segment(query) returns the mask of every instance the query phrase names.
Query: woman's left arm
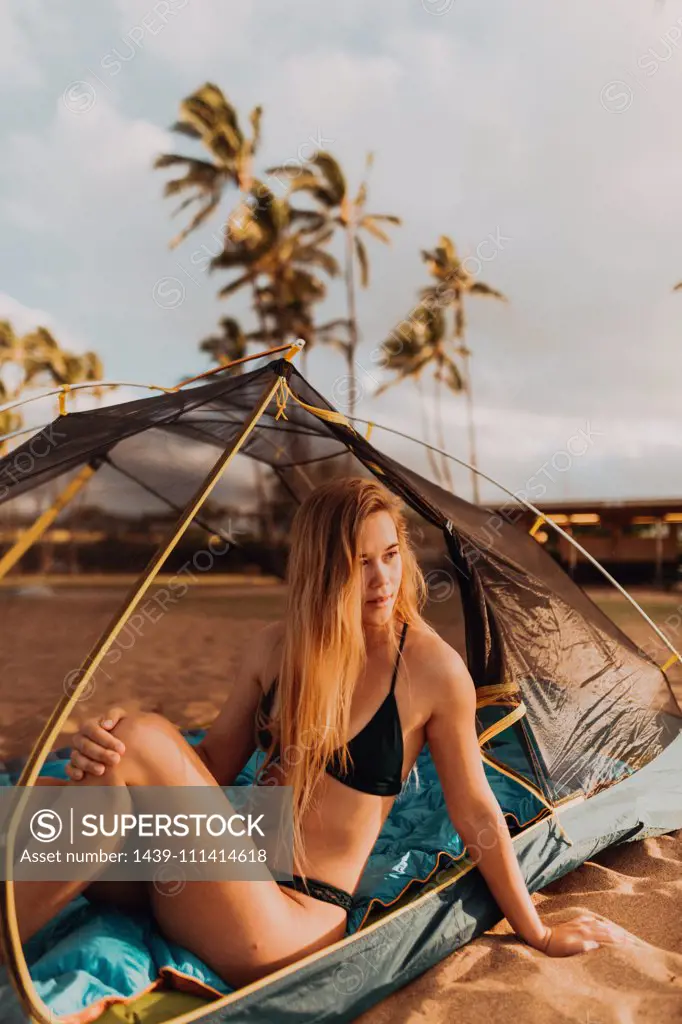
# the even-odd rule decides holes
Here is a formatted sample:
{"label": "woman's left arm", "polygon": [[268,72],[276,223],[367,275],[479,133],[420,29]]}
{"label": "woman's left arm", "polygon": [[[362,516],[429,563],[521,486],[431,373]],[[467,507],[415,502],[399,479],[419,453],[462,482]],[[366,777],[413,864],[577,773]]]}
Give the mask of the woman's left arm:
{"label": "woman's left arm", "polygon": [[443,644],[440,655],[434,659],[432,679],[434,697],[432,713],[426,725],[426,738],[444,793],[446,805],[452,823],[470,852],[474,848],[481,853],[477,865],[498,905],[517,935],[528,944],[555,956],[569,955],[593,948],[605,941],[622,941],[621,930],[607,922],[584,915],[551,928],[543,924],[533,902],[522,873],[504,816],[485,774],[476,729],[476,689],[462,657],[447,644]]}

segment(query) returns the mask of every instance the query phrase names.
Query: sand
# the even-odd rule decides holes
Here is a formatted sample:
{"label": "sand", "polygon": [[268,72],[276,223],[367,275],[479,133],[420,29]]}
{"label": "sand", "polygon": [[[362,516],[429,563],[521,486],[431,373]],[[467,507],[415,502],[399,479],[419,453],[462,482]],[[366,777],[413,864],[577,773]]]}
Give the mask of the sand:
{"label": "sand", "polygon": [[[361,1017],[362,1024],[461,1022],[559,1024],[567,1020],[581,1024],[654,1024],[682,1022],[682,831],[609,849],[533,897],[542,917],[551,924],[588,909],[626,928],[636,941],[628,946],[611,946],[570,958],[552,959],[518,942],[505,920]],[[181,727],[209,725],[226,696],[240,652],[263,621],[282,614],[284,597],[280,588],[256,593],[248,589],[227,594],[193,592],[161,616],[149,615],[122,636],[117,658],[110,661],[86,699],[80,702],[53,746],[67,745],[81,717],[102,713],[113,705],[159,711]],[[97,591],[20,598],[0,593],[0,760],[27,754],[68,679],[119,604],[125,592]],[[641,624],[628,618],[627,609],[618,608],[619,624],[639,641]],[[664,622],[667,605],[676,607],[680,596],[670,596],[666,601],[652,598],[656,620]]]}
{"label": "sand", "polygon": [[671,1024],[682,1021],[682,830],[677,832],[608,849],[532,897],[542,918],[549,924],[561,922],[579,912],[590,911],[625,928],[633,940],[633,944],[607,946],[569,958],[550,958],[518,941],[505,920],[357,1019],[359,1024],[436,1024],[453,1021],[463,1024],[564,1024]]}
{"label": "sand", "polygon": [[[129,710],[159,711],[181,728],[208,726],[226,699],[243,647],[264,622],[283,613],[284,591],[280,588],[238,588],[227,597],[216,591],[191,593],[163,611],[152,595],[124,628],[89,688],[74,709],[52,747],[70,746],[70,737],[84,718],[102,714],[117,704]],[[120,606],[126,590],[89,591],[60,590],[54,597],[40,596],[19,597],[0,592],[0,760],[26,755],[101,631]]]}

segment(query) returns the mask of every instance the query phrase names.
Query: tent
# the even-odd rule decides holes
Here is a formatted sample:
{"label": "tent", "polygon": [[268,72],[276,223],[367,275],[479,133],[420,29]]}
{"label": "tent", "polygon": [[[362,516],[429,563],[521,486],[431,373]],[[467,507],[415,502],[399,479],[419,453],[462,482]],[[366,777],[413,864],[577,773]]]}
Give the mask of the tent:
{"label": "tent", "polygon": [[[15,501],[52,481],[64,482],[62,495],[26,536],[34,540],[77,489],[98,487],[98,501],[125,493],[128,506],[133,487],[177,518],[123,604],[83,661],[77,684],[61,698],[19,775],[7,780],[29,787],[56,759],[49,752],[65,720],[154,579],[193,521],[220,535],[208,516],[206,500],[224,485],[237,503],[247,484],[238,463],[252,461],[270,467],[282,493],[299,503],[326,473],[372,474],[402,499],[414,520],[437,537],[463,618],[466,660],[477,689],[479,745],[487,774],[503,808],[528,888],[535,892],[607,846],[682,828],[682,714],[666,672],[680,656],[664,636],[672,655],[662,666],[628,638],[514,519],[515,501],[504,515],[467,503],[378,450],[298,372],[292,361],[299,346],[245,373],[215,372],[164,394],[82,412],[67,412],[0,461],[0,503]],[[36,966],[55,939],[50,929],[27,953],[18,942],[11,881],[0,885],[0,938],[14,992],[16,1019],[52,1024],[56,1017],[77,1024],[93,1021],[348,1021],[494,924],[502,916],[476,866],[476,852],[465,849],[449,824],[427,747],[419,757],[419,781],[397,800],[358,890],[358,903],[344,940],[235,993],[218,986],[198,964],[167,950],[141,970],[138,989],[118,997],[105,987],[89,1005],[66,1006]],[[254,776],[251,762],[240,779],[247,784]],[[63,970],[68,970],[73,948],[65,948]]]}

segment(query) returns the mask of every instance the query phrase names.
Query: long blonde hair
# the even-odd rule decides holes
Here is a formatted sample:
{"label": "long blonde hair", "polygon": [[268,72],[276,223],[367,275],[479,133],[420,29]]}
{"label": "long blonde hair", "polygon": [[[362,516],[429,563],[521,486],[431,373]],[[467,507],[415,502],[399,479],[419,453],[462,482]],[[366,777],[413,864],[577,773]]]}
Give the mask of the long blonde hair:
{"label": "long blonde hair", "polygon": [[[299,507],[293,520],[287,572],[288,593],[278,688],[278,712],[268,721],[257,721],[257,728],[268,728],[273,738],[262,771],[266,771],[276,752],[288,786],[292,786],[294,859],[298,870],[303,862],[304,847],[301,823],[305,811],[310,807],[314,789],[335,751],[344,772],[351,760],[346,745],[354,687],[367,661],[362,619],[362,574],[357,543],[363,522],[373,513],[387,510],[396,525],[403,573],[394,606],[394,618],[412,625],[418,623],[431,630],[420,614],[427,595],[426,584],[410,542],[409,530],[400,499],[373,478],[337,478],[316,488]],[[397,654],[398,642],[393,632],[391,638]]]}

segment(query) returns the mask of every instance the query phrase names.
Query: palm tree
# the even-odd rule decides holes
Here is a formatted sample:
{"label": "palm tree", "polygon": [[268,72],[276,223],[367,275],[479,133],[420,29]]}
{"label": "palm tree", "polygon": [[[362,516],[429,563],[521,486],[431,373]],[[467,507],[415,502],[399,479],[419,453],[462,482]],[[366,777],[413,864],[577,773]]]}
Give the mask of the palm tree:
{"label": "palm tree", "polygon": [[260,140],[261,106],[255,107],[250,114],[251,137],[247,137],[242,130],[235,109],[217,85],[207,82],[181,102],[179,120],[172,126],[172,130],[201,143],[208,152],[209,160],[175,154],[163,154],[154,161],[154,168],[183,167],[185,172],[183,176],[167,182],[164,188],[164,196],[185,196],[175,214],[196,203],[199,207],[186,227],[170,242],[171,249],[176,247],[194,230],[206,221],[218,206],[227,185],[234,184],[243,192],[249,192],[253,182],[253,158]]}
{"label": "palm tree", "polygon": [[[309,351],[316,337],[311,305],[326,296],[326,286],[312,270],[318,266],[334,277],[339,271],[337,261],[322,247],[334,231],[310,231],[316,219],[323,225],[323,220],[311,211],[293,211],[286,199],[278,201],[265,184],[254,177],[253,159],[259,143],[262,108],[257,106],[249,116],[253,134],[249,139],[241,129],[236,111],[219,87],[212,83],[207,83],[181,102],[179,119],[171,129],[202,143],[210,155],[209,160],[173,154],[161,155],[154,163],[155,168],[184,167],[183,177],[167,182],[164,191],[165,196],[186,195],[176,213],[195,203],[199,207],[188,226],[170,242],[172,249],[209,218],[219,205],[226,187],[233,184],[242,192],[242,199],[228,216],[223,231],[223,249],[209,264],[210,269],[241,269],[242,273],[219,291],[219,297],[227,298],[247,285],[251,290],[260,328],[246,337],[268,345],[274,336],[279,340],[292,334],[303,337],[307,343],[303,356],[304,372]],[[331,325],[321,325],[320,335],[325,341]]]}
{"label": "palm tree", "polygon": [[366,288],[369,283],[369,258],[361,232],[365,232],[388,245],[391,240],[380,224],[401,225],[400,217],[387,214],[370,214],[365,211],[368,192],[367,179],[373,160],[372,154],[367,154],[365,176],[354,198],[350,196],[346,179],[338,162],[330,153],[320,150],[303,168],[279,167],[273,168],[267,173],[288,175],[291,179],[290,194],[307,193],[317,206],[314,210],[295,210],[293,218],[303,223],[305,230],[312,233],[338,227],[342,229],[345,239],[345,262],[344,271],[348,316],[346,321],[335,321],[333,326],[345,328],[347,340],[330,334],[331,325],[327,325],[326,339],[344,352],[348,368],[349,390],[348,412],[350,417],[354,415],[356,392],[355,369],[355,356],[359,341],[355,278],[356,262],[359,269],[361,287]]}
{"label": "palm tree", "polygon": [[[219,297],[230,297],[245,287],[251,288],[260,329],[251,333],[250,338],[269,344],[274,335],[279,342],[289,337],[302,337],[307,343],[303,353],[303,371],[307,370],[307,355],[315,340],[316,332],[312,310],[314,304],[323,300],[326,295],[326,285],[317,272],[318,268],[332,278],[340,272],[338,262],[323,246],[330,238],[333,228],[324,228],[313,234],[296,226],[295,212],[286,198],[277,198],[261,181],[255,181],[250,193],[235,210],[228,224],[231,245],[211,260],[210,270],[240,270],[239,274],[219,291]],[[319,330],[324,333],[330,325],[322,325]]]}
{"label": "palm tree", "polygon": [[431,275],[437,283],[422,290],[421,294],[424,301],[439,308],[451,308],[453,312],[451,336],[455,346],[453,351],[462,357],[464,368],[464,391],[466,396],[470,459],[472,474],[473,502],[479,504],[479,493],[477,467],[470,358],[472,353],[465,343],[466,317],[464,299],[468,295],[481,295],[507,301],[502,293],[475,279],[458,256],[455,245],[448,236],[442,235],[436,248],[432,250],[423,250],[422,254]]}
{"label": "palm tree", "polygon": [[[0,321],[0,405],[10,402],[20,397],[24,390],[41,385],[60,385],[102,380],[103,370],[100,358],[92,350],[79,355],[63,350],[48,328],[40,327],[21,336],[16,333],[9,321]],[[0,435],[22,428],[23,420],[21,408],[0,414]],[[100,397],[104,389],[93,387],[92,392],[95,397]]]}
{"label": "palm tree", "polygon": [[[18,399],[24,391],[36,386],[73,384],[102,380],[104,375],[101,360],[92,350],[81,354],[74,354],[63,349],[48,329],[42,326],[20,336],[14,330],[10,322],[0,320],[0,405]],[[0,436],[22,428],[23,422],[23,408],[0,413]],[[54,545],[43,540],[40,547],[41,572],[48,572],[54,556]],[[72,571],[77,571],[75,547],[71,546],[69,553]],[[53,482],[51,500],[55,499],[59,490],[59,485]],[[97,387],[90,392],[96,397],[100,397],[105,388]],[[8,444],[0,441],[0,457],[6,453]]]}
{"label": "palm tree", "polygon": [[[23,387],[28,387],[42,381],[57,384],[74,384],[102,380],[104,371],[100,357],[94,351],[88,351],[82,354],[74,354],[62,349],[48,328],[38,327],[33,331],[25,334],[21,340],[24,351],[24,359],[23,363],[25,375]],[[101,397],[104,389],[96,386],[90,392],[96,397]]]}
{"label": "palm tree", "polygon": [[[302,354],[304,376],[307,372],[307,359],[316,339],[316,328],[313,311],[314,303],[322,301],[326,295],[326,286],[318,277],[307,270],[279,259],[264,284],[257,286],[257,301],[267,324],[273,324],[265,329],[269,337],[271,330],[276,331],[278,339],[301,338],[307,342]],[[276,251],[272,256],[277,257]]]}
{"label": "palm tree", "polygon": [[[427,410],[428,399],[422,387],[421,375],[432,366],[435,385],[435,444],[441,448],[445,447],[440,386],[443,382],[453,391],[463,391],[464,385],[457,366],[447,350],[447,327],[445,315],[442,309],[423,303],[414,309],[410,317],[399,326],[382,344],[383,357],[382,366],[395,374],[394,378],[381,385],[373,394],[377,397],[389,388],[405,381],[414,381],[419,393],[422,418],[422,430],[425,440],[430,443],[430,431]],[[427,448],[427,458],[437,481],[452,490],[453,486],[448,460],[442,458],[440,465],[434,452]]]}
{"label": "palm tree", "polygon": [[[215,363],[224,365],[244,357],[248,354],[248,343],[252,336],[251,334],[245,334],[239,322],[234,317],[222,317],[219,321],[220,332],[209,336],[200,343],[200,350],[209,354]],[[244,367],[242,363],[234,368],[234,374],[243,372]]]}
{"label": "palm tree", "polygon": [[[9,321],[0,321],[0,405],[5,405],[18,396],[20,389],[16,383],[12,384],[11,380],[7,382],[3,379],[3,370],[10,364],[15,365],[15,375],[21,372],[21,348],[20,341]],[[0,437],[5,435],[21,428],[23,420],[21,410],[11,410],[0,413]],[[5,452],[7,443],[0,442],[0,458]]]}

